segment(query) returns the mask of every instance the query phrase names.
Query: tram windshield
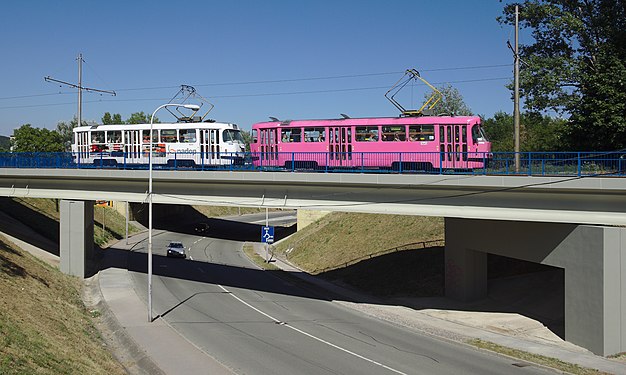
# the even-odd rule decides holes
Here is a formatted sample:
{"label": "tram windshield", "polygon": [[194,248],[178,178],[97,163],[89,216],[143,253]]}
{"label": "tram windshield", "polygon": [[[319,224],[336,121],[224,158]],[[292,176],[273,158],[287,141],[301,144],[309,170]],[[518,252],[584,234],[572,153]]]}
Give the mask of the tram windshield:
{"label": "tram windshield", "polygon": [[246,143],[245,142],[241,134],[242,133],[238,130],[227,129],[223,131],[223,141],[226,142],[238,142],[242,144]]}

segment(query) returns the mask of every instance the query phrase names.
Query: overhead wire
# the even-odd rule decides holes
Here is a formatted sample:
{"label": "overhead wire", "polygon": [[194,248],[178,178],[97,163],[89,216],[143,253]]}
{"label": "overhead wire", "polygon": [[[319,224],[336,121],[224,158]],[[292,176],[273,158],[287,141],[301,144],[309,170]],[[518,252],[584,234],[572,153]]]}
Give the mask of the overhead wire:
{"label": "overhead wire", "polygon": [[[317,77],[312,77],[288,79],[215,83],[198,84],[192,85],[196,87],[219,86],[229,86],[294,82],[341,79],[378,76],[403,73],[401,72],[383,72],[381,73],[374,73]],[[375,87],[345,88],[335,89],[283,92],[221,95],[207,96],[210,98],[230,98],[251,97],[293,95],[339,92],[360,91],[386,89],[388,86],[377,86]],[[424,72],[487,69],[502,67],[508,67],[512,64],[495,64],[493,65],[473,66],[427,69],[421,70]],[[494,78],[485,78],[439,82],[433,83],[436,85],[441,84],[481,82],[504,80],[510,79],[510,77],[498,77]],[[3,97],[0,100],[20,99],[58,95],[75,94],[72,92],[59,92],[55,93],[50,93]],[[104,102],[119,102],[161,100],[168,98],[133,98],[129,99],[116,99],[84,101],[85,103]],[[0,109],[10,109],[66,105],[75,104],[76,103],[61,103],[39,104],[8,106],[0,107]],[[137,91],[180,88],[179,84],[177,86],[165,86],[134,88],[124,88],[115,90],[116,92],[125,91]]]}

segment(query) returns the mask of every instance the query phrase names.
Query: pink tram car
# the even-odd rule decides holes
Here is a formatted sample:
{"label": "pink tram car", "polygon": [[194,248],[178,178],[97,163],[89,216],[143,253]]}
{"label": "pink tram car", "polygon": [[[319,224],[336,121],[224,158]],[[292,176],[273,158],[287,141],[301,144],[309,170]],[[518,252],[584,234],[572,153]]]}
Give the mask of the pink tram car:
{"label": "pink tram car", "polygon": [[481,127],[481,119],[476,116],[422,116],[418,117],[377,118],[351,118],[320,120],[273,121],[254,124],[252,128],[252,141],[250,145],[254,165],[258,167],[282,167],[293,169],[343,168],[348,169],[379,169],[427,171],[435,169],[458,170],[472,170],[486,167],[491,155],[491,144],[487,139]]}

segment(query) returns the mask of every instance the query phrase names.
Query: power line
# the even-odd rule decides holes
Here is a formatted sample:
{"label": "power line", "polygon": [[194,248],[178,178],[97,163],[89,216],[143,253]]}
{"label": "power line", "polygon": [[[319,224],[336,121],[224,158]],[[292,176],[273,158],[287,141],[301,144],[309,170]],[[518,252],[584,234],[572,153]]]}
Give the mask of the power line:
{"label": "power line", "polygon": [[[272,96],[295,95],[314,94],[340,92],[378,90],[387,89],[389,86],[378,86],[376,87],[346,88],[342,89],[315,90],[269,93],[238,94],[230,95],[224,95],[208,96],[208,98],[234,98],[253,97]],[[434,85],[449,84],[457,84],[483,82],[506,80],[510,80],[510,77],[497,77],[495,78],[487,78],[439,82],[433,83]],[[120,102],[149,101],[168,100],[168,98],[133,98],[131,99],[120,99],[98,100],[93,100],[85,101],[86,103],[109,102]],[[0,107],[0,109],[9,109],[54,106],[73,104],[75,103],[55,103],[51,104],[29,105]]]}
{"label": "power line", "polygon": [[[198,87],[221,86],[251,85],[249,84],[263,84],[307,81],[340,79],[366,77],[400,74],[404,72],[383,72],[381,73],[372,73],[348,75],[343,75],[316,77],[273,80],[249,81],[235,82],[213,83],[198,84],[192,85]],[[473,66],[426,69],[420,70],[424,72],[449,71],[487,69],[503,67],[509,67],[513,64],[496,64],[494,65],[489,65]],[[70,92],[59,92],[55,93],[51,93],[24,95],[5,97],[0,97],[0,100],[22,99],[48,96],[74,94]],[[132,88],[123,88],[114,91],[137,91],[152,90],[177,89],[181,85],[173,86],[160,86]],[[0,107],[1,108],[22,108],[25,106],[16,106],[14,107]]]}
{"label": "power line", "polygon": [[0,100],[19,99],[26,98],[39,97],[57,95],[69,94],[73,94],[75,93],[65,92],[57,92],[55,93],[35,94],[30,95],[26,95],[9,97],[0,97]]}
{"label": "power line", "polygon": [[[223,86],[230,86],[256,84],[284,83],[289,82],[295,82],[339,79],[354,78],[378,76],[388,75],[403,74],[405,71],[396,71],[392,72],[372,73],[361,74],[314,77],[288,79],[270,80],[233,82],[193,84],[194,87]],[[489,69],[501,67],[510,67],[512,64],[497,64],[495,65],[489,65],[445,68],[427,69],[419,70],[423,72],[448,71],[466,70],[485,69]],[[132,91],[151,90],[177,88],[180,86],[159,86],[157,87],[129,88],[118,89],[115,91]]]}

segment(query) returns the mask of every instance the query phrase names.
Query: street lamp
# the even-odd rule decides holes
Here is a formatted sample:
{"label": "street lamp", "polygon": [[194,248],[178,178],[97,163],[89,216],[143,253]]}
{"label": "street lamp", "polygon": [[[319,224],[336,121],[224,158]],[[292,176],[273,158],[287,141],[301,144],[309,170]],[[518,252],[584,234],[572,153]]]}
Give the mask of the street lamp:
{"label": "street lamp", "polygon": [[194,104],[185,104],[167,103],[169,104],[164,104],[155,109],[151,116],[150,122],[149,139],[150,139],[149,146],[149,183],[148,192],[149,212],[148,235],[148,322],[153,322],[152,311],[152,215],[153,217],[152,208],[152,187],[153,183],[152,172],[153,135],[153,123],[156,112],[165,107],[181,107],[197,111],[200,107]]}

